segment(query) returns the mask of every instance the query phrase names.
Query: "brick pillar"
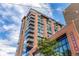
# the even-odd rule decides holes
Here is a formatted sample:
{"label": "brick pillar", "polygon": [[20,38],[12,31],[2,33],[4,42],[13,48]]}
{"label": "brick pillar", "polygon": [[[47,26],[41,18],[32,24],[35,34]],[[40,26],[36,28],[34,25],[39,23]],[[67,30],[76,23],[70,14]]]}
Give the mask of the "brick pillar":
{"label": "brick pillar", "polygon": [[38,37],[37,39],[38,27],[38,14],[35,14],[35,21],[34,34],[34,44],[33,48],[29,51],[29,55],[32,56],[33,56],[33,53],[37,50],[38,44],[38,39],[37,41]]}
{"label": "brick pillar", "polygon": [[37,35],[38,31],[38,15],[36,13],[35,18],[35,25],[34,36],[34,46],[37,47],[37,45],[38,39],[37,41],[38,38],[37,37],[38,33]]}
{"label": "brick pillar", "polygon": [[72,22],[68,25],[69,27],[67,31],[67,36],[70,46],[71,52],[73,56],[77,55],[77,52],[79,56],[79,39],[78,32],[76,30],[74,22]]}
{"label": "brick pillar", "polygon": [[20,40],[18,44],[18,48],[16,52],[16,56],[21,56],[22,54],[23,46],[24,40],[25,28],[25,23],[26,25],[25,21],[26,17],[25,16],[22,20],[22,26],[20,36]]}
{"label": "brick pillar", "polygon": [[58,31],[62,30],[61,29],[59,24],[58,27]]}
{"label": "brick pillar", "polygon": [[44,27],[44,37],[47,37],[47,24],[45,16],[43,19]]}

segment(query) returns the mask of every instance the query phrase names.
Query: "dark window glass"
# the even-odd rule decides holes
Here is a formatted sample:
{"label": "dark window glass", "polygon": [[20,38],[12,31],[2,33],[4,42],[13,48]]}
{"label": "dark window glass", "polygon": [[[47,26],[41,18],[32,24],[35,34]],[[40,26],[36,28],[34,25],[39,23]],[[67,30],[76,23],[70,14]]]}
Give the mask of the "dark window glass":
{"label": "dark window glass", "polygon": [[71,53],[68,41],[67,42],[67,37],[65,36],[57,40],[59,42],[56,43],[54,49],[55,47],[55,53],[56,51],[55,55],[66,56],[70,56],[71,54]]}
{"label": "dark window glass", "polygon": [[62,41],[62,44],[66,44],[66,40],[64,38]]}
{"label": "dark window glass", "polygon": [[60,48],[60,52],[62,53],[63,52],[63,48],[61,46]]}
{"label": "dark window glass", "polygon": [[69,43],[68,45],[67,43],[67,48],[70,49]]}
{"label": "dark window glass", "polygon": [[59,46],[63,45],[61,43],[61,40],[58,44],[59,44]]}

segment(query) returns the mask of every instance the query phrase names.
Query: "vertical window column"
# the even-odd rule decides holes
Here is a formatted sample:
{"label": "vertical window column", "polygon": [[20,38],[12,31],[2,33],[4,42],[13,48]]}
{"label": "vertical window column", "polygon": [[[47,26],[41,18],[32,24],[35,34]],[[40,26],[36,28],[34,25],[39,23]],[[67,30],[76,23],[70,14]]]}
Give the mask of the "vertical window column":
{"label": "vertical window column", "polygon": [[59,24],[58,27],[58,31],[62,30],[61,29]]}
{"label": "vertical window column", "polygon": [[54,22],[55,21],[51,21],[51,22],[52,34],[55,34],[54,25],[55,27]]}

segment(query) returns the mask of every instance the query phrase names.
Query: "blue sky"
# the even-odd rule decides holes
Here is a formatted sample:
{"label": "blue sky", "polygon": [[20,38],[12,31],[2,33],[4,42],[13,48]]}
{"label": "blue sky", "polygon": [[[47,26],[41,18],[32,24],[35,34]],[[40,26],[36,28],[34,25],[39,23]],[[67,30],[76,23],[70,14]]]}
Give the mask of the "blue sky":
{"label": "blue sky", "polygon": [[[52,4],[53,3],[49,4],[52,10],[53,18],[57,21],[63,24],[66,24],[63,13],[64,9],[68,7],[70,4],[66,3],[54,3]],[[53,9],[54,9],[54,10],[53,11]]]}
{"label": "blue sky", "polygon": [[[15,54],[17,45],[19,37],[20,30],[21,24],[21,20],[24,15],[26,15],[26,14],[29,9],[29,7],[36,8],[38,11],[38,8],[41,12],[47,14],[45,15],[49,14],[49,16],[50,16],[56,20],[57,21],[63,24],[65,24],[64,18],[63,15],[63,10],[70,4],[63,4],[65,3],[61,4],[56,4],[58,3],[50,4],[46,4],[48,3],[42,4],[39,3],[35,4],[28,4],[28,3],[24,5],[21,5],[17,4],[19,5],[13,4],[0,4],[0,55],[3,56],[8,56],[6,55],[11,56],[11,55],[14,56]],[[42,9],[44,10],[41,10]]]}

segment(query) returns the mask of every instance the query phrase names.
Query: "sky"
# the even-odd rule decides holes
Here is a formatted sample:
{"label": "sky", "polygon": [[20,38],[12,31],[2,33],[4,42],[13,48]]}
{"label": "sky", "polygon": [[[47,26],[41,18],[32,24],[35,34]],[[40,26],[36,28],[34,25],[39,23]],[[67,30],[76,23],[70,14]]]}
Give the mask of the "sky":
{"label": "sky", "polygon": [[41,12],[41,13],[45,13],[44,14],[49,16],[50,17],[63,24],[65,24],[63,13],[64,9],[70,4],[66,4],[62,3],[64,4],[54,3],[49,3],[51,4],[47,3],[42,3],[44,4],[36,3],[37,4],[33,3],[28,3],[23,5],[21,4],[10,4],[6,3],[4,4],[0,3],[0,56],[15,56],[15,53],[18,45],[17,44],[19,40],[19,36],[21,24],[22,17],[28,13],[29,8],[33,8]]}
{"label": "sky", "polygon": [[[62,24],[66,25],[66,23],[64,18],[63,11],[71,4],[65,3],[53,3],[49,4],[52,10],[53,18],[54,19]],[[53,11],[53,9],[54,9],[54,10]]]}

